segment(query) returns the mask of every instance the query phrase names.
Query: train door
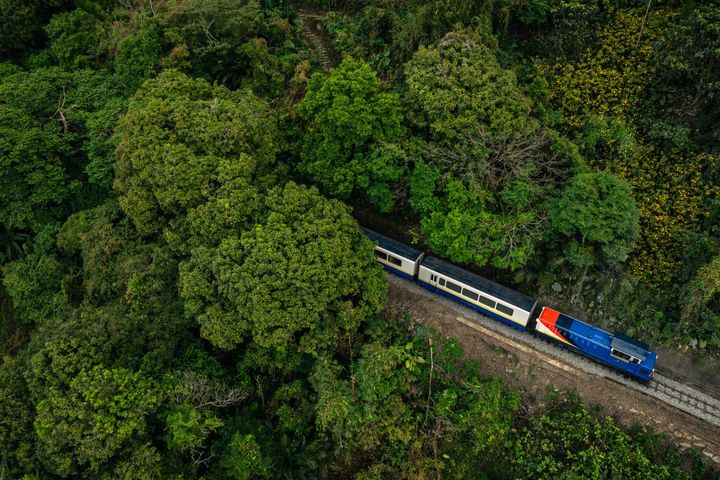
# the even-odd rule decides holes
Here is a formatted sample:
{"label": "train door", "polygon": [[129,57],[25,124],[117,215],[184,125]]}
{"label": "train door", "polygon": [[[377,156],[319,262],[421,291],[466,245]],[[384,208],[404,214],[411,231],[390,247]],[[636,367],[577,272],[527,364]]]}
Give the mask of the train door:
{"label": "train door", "polygon": [[436,287],[438,282],[438,276],[435,274],[430,273],[430,283],[431,285]]}

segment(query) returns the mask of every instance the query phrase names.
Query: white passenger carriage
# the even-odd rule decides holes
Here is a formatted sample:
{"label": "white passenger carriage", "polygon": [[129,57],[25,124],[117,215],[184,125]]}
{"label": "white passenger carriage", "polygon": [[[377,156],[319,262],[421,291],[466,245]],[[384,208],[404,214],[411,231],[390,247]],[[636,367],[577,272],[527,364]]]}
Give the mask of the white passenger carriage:
{"label": "white passenger carriage", "polygon": [[420,262],[426,255],[422,252],[372,230],[362,228],[363,232],[369,239],[375,243],[375,252],[376,258],[387,270],[409,279],[414,280],[417,276]]}
{"label": "white passenger carriage", "polygon": [[472,273],[435,257],[430,256],[423,259],[420,264],[418,275],[418,281],[425,287],[460,301],[471,307],[511,325],[517,328],[525,330],[536,304],[536,300],[517,291],[491,281],[479,275]]}

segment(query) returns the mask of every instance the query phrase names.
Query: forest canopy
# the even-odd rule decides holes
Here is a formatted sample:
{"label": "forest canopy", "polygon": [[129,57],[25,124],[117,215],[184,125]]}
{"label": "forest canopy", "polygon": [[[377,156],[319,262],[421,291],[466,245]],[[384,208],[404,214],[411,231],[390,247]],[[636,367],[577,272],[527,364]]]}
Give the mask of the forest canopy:
{"label": "forest canopy", "polygon": [[536,478],[717,479],[719,474],[693,452],[680,452],[665,438],[646,429],[625,429],[571,392],[553,392],[532,412],[528,398],[466,357],[460,344],[387,307],[389,285],[357,220],[383,226],[398,239],[536,297],[583,314],[583,318],[656,344],[716,359],[720,351],[720,7],[714,2],[438,1],[298,2],[229,0],[0,0],[0,479],[166,479],[351,478],[355,479]]}

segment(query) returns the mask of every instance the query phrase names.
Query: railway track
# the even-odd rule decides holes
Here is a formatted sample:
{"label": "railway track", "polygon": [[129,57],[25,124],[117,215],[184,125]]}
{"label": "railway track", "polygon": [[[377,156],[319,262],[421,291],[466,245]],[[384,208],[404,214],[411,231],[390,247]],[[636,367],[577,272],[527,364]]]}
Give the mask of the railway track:
{"label": "railway track", "polygon": [[704,421],[716,427],[720,427],[720,400],[692,386],[681,383],[656,372],[651,381],[643,384],[575,352],[569,349],[562,348],[541,338],[505,325],[459,303],[432,293],[414,283],[388,273],[389,282],[400,288],[413,291],[458,312],[464,317],[506,337],[519,341],[530,347],[553,357],[564,363],[593,375],[601,376],[659,400],[675,408]]}
{"label": "railway track", "polygon": [[664,401],[692,415],[705,420],[720,428],[720,400],[711,396],[688,385],[676,381],[657,373],[649,383],[643,386],[652,392],[651,395]]}

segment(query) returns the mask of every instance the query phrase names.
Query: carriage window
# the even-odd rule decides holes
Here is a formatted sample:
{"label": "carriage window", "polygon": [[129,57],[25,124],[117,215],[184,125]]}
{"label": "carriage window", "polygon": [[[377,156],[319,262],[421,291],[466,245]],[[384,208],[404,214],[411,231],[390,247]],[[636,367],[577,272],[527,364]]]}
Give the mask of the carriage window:
{"label": "carriage window", "polygon": [[488,298],[483,296],[479,296],[479,300],[478,301],[483,304],[492,308],[495,308],[496,303],[492,300]]}
{"label": "carriage window", "polygon": [[611,356],[622,361],[629,362],[633,357],[625,353],[615,349],[611,349]]}
{"label": "carriage window", "polygon": [[375,255],[379,258],[383,260],[387,260],[387,255],[383,252],[376,249],[375,251]]}
{"label": "carriage window", "polygon": [[439,283],[441,286],[445,286],[445,279],[441,278],[439,279]]}
{"label": "carriage window", "polygon": [[631,360],[632,363],[635,364],[639,364],[640,362],[641,361],[637,358],[634,358],[634,356]]}
{"label": "carriage window", "polygon": [[398,266],[400,266],[402,265],[402,261],[399,259],[395,257],[388,255],[388,261]]}
{"label": "carriage window", "polygon": [[496,308],[497,308],[498,311],[505,314],[509,316],[512,316],[514,312],[513,310],[504,305],[498,303]]}
{"label": "carriage window", "polygon": [[447,288],[457,293],[461,293],[462,289],[460,286],[448,281],[446,284]]}
{"label": "carriage window", "polygon": [[472,300],[477,301],[478,297],[478,294],[469,290],[464,288],[462,291],[462,294],[466,297]]}

